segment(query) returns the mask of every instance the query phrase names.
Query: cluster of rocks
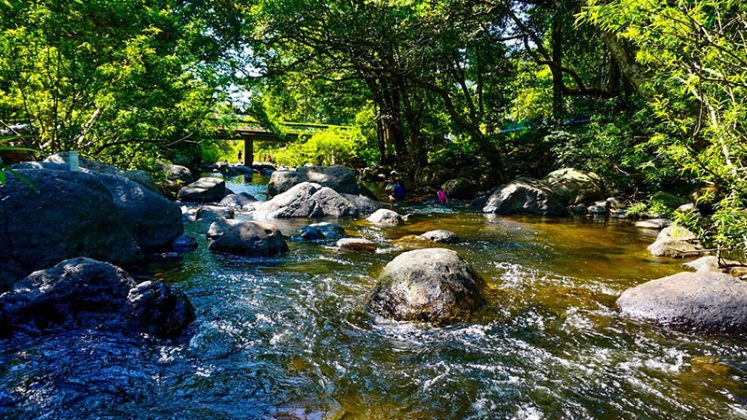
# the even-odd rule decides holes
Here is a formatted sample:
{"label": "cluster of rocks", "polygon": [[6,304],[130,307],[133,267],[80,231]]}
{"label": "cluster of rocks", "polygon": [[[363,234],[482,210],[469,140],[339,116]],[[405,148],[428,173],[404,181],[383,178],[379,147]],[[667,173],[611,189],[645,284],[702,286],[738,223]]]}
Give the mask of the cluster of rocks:
{"label": "cluster of rocks", "polygon": [[289,190],[296,185],[304,183],[311,183],[329,188],[341,194],[364,195],[373,198],[373,195],[363,186],[358,183],[355,173],[351,169],[344,166],[335,165],[333,166],[306,166],[293,170],[276,171],[271,176],[268,185],[268,196],[273,197],[283,193]]}
{"label": "cluster of rocks", "polygon": [[[569,214],[569,208],[574,209],[587,202],[600,199],[604,196],[604,186],[600,178],[595,174],[568,168],[554,171],[541,180],[523,177],[514,180],[497,188],[493,193],[474,202],[485,213],[509,215],[510,214],[530,214],[548,216],[563,216]],[[593,207],[591,212],[599,210]]]}
{"label": "cluster of rocks", "polygon": [[71,171],[70,154],[58,153],[41,162],[24,162],[11,166],[14,173],[0,187],[0,245],[4,252],[0,253],[0,289],[7,290],[0,298],[0,318],[4,321],[3,333],[42,332],[48,327],[71,328],[79,324],[100,323],[104,326],[117,326],[158,336],[176,336],[195,316],[187,298],[175,288],[158,282],[148,282],[137,285],[119,266],[126,267],[141,262],[150,254],[188,252],[196,247],[194,239],[183,235],[182,212],[177,204],[167,199],[145,171],[125,171],[90,159],[79,158],[77,170]]}

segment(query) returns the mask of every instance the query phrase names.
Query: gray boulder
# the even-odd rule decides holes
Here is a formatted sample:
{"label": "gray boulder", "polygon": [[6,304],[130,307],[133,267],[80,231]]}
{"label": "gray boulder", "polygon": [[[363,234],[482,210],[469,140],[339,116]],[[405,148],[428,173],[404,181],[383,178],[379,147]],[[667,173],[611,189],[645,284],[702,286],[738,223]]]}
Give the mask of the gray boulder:
{"label": "gray boulder", "polygon": [[367,220],[372,223],[381,226],[395,226],[399,224],[404,220],[402,216],[395,212],[391,210],[382,208],[378,210],[369,216]]}
{"label": "gray boulder", "polygon": [[279,219],[286,218],[340,217],[358,217],[358,209],[338,193],[331,189],[314,183],[304,182],[295,186],[265,202],[258,203],[254,214],[256,219],[271,218]]}
{"label": "gray boulder", "polygon": [[[82,167],[79,171],[92,176],[98,181],[109,191],[116,206],[120,209],[124,226],[138,244],[143,251],[150,252],[160,251],[168,248],[172,240],[181,235],[183,230],[181,209],[176,204],[171,202],[158,192],[152,190],[141,184],[114,172],[96,172]],[[28,162],[14,165],[13,169],[42,169],[53,170],[63,173],[69,173],[67,164],[48,162]],[[93,167],[100,168],[109,166],[93,161],[88,161]]]}
{"label": "gray boulder", "polygon": [[373,312],[388,318],[404,321],[424,321],[438,323],[449,323],[461,320],[484,302],[482,294],[485,284],[480,275],[454,251],[440,248],[431,248],[406,252],[400,255],[386,265],[368,300],[368,306]]}
{"label": "gray boulder", "polygon": [[178,199],[182,201],[209,202],[220,202],[226,195],[225,181],[223,179],[212,177],[204,177],[180,189],[178,195]]}
{"label": "gray boulder", "polygon": [[386,205],[379,201],[374,200],[366,196],[361,195],[347,194],[343,193],[341,195],[358,209],[360,215],[365,215],[370,214],[381,208],[382,208]]}
{"label": "gray boulder", "polygon": [[617,301],[617,306],[622,316],[675,326],[695,329],[701,331],[743,334],[747,331],[747,283],[726,274],[709,271],[685,272],[648,282],[624,291]]}
{"label": "gray boulder", "polygon": [[655,242],[648,247],[652,255],[657,256],[680,258],[696,256],[703,253],[703,248],[698,238],[694,233],[683,227],[675,225],[665,228],[659,233]]}
{"label": "gray boulder", "polygon": [[247,192],[242,192],[237,194],[231,194],[227,195],[220,201],[219,205],[221,206],[234,208],[244,210],[254,210],[254,205],[258,200]]}
{"label": "gray boulder", "polygon": [[[147,286],[136,286],[135,281],[123,270],[111,264],[86,258],[75,258],[63,261],[51,268],[35,272],[15,284],[12,289],[0,297],[0,317],[5,319],[6,332],[20,332],[36,334],[55,328],[67,329],[81,327],[124,329],[150,333],[160,336],[174,336],[195,318],[190,303],[184,294],[161,282],[148,282]],[[158,289],[162,297],[160,302],[155,299],[141,299],[146,290],[151,288]],[[168,320],[169,324],[161,324]]]}
{"label": "gray boulder", "polygon": [[660,218],[638,221],[635,223],[635,227],[645,229],[652,229],[659,230],[667,227],[671,225],[672,221],[668,219]]}
{"label": "gray boulder", "polygon": [[246,222],[231,220],[212,222],[207,234],[209,250],[252,256],[272,256],[285,253],[289,249],[281,232],[273,224],[256,222]]}
{"label": "gray boulder", "polygon": [[[94,174],[50,169],[27,169],[15,167],[15,172],[32,185],[15,176],[8,177],[6,183],[0,186],[0,260],[0,288],[7,287],[33,271],[49,267],[69,258],[84,256],[107,261],[120,265],[131,264],[143,258],[142,251],[130,232],[121,210],[113,200],[113,195]],[[148,215],[155,218],[160,215]]]}
{"label": "gray boulder", "polygon": [[161,170],[165,176],[165,179],[161,186],[164,193],[171,198],[176,198],[181,188],[196,181],[190,170],[186,167],[178,165],[163,163],[161,166]]}
{"label": "gray boulder", "polygon": [[196,220],[211,223],[218,220],[227,219],[232,219],[235,217],[235,213],[233,209],[217,206],[205,206],[198,209],[196,213]]}
{"label": "gray boulder", "polygon": [[446,230],[441,229],[437,230],[429,231],[418,236],[419,237],[433,242],[442,243],[458,243],[462,240],[453,232]]}
{"label": "gray boulder", "polygon": [[143,185],[117,175],[101,174],[96,174],[96,178],[109,190],[116,206],[121,210],[124,225],[136,241],[142,250],[147,252],[163,250],[169,247],[172,241],[183,233],[182,214],[178,205],[168,200],[160,194],[147,188]]}
{"label": "gray boulder", "polygon": [[324,187],[328,187],[339,193],[358,194],[360,191],[355,175],[352,169],[338,165],[332,166],[305,166],[293,171],[276,171],[272,173],[268,186],[268,196],[273,197],[289,190],[294,186],[304,182],[308,182],[318,184]]}
{"label": "gray boulder", "polygon": [[477,193],[478,187],[475,183],[466,178],[455,178],[444,183],[442,187],[448,198],[459,199],[473,199]]}
{"label": "gray boulder", "polygon": [[567,205],[585,203],[603,198],[605,193],[604,186],[602,179],[596,173],[582,171],[571,168],[564,168],[552,172],[546,176],[543,180],[563,204]]}
{"label": "gray boulder", "polygon": [[488,199],[485,205],[482,209],[483,213],[502,214],[530,214],[550,216],[556,216],[567,215],[567,210],[562,200],[555,196],[553,192],[548,185],[541,181],[529,178],[519,178],[498,188]]}

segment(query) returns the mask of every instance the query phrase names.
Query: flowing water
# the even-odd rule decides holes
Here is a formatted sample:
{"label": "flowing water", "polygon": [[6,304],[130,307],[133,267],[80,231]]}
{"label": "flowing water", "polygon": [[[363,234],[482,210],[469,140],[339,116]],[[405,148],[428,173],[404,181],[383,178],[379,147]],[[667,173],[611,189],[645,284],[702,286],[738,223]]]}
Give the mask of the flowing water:
{"label": "flowing water", "polygon": [[[119,336],[101,331],[77,331],[36,339],[0,343],[0,416],[49,418],[101,416],[147,417],[336,418],[747,418],[747,353],[744,341],[716,336],[700,336],[620,319],[614,311],[614,300],[625,288],[680,271],[679,262],[650,257],[645,248],[654,238],[624,222],[483,216],[466,207],[446,208],[419,204],[399,209],[413,215],[404,227],[378,229],[362,221],[341,221],[348,233],[378,241],[381,251],[375,254],[342,253],[324,244],[290,243],[290,253],[280,258],[254,259],[213,254],[205,249],[203,224],[189,224],[186,231],[200,239],[200,248],[179,262],[149,266],[143,275],[175,283],[188,294],[198,313],[192,337],[171,342]],[[473,264],[488,282],[488,303],[464,323],[441,328],[422,324],[390,322],[365,312],[365,299],[382,267],[400,252],[396,239],[439,227],[457,232],[464,243],[449,246]],[[235,190],[263,194],[261,179],[251,183],[230,185]],[[280,225],[287,235],[304,222],[295,220]]]}

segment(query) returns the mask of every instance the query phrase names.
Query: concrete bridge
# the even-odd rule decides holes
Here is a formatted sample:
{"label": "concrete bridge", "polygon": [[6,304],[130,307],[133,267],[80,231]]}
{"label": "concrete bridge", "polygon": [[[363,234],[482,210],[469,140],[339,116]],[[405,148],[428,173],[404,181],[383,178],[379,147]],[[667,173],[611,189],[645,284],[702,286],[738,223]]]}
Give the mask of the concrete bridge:
{"label": "concrete bridge", "polygon": [[333,128],[341,130],[349,130],[353,127],[347,126],[296,122],[282,122],[277,125],[282,129],[282,133],[274,132],[263,127],[257,121],[250,117],[235,116],[222,125],[219,124],[218,134],[218,138],[222,140],[233,141],[243,141],[242,164],[251,166],[254,155],[254,142],[290,143],[296,140],[303,135],[310,136],[317,132]]}

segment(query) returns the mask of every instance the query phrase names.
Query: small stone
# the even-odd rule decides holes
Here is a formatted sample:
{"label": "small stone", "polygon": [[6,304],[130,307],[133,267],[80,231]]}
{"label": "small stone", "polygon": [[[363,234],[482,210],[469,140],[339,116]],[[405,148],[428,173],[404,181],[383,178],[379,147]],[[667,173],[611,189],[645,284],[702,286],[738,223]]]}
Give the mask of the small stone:
{"label": "small stone", "polygon": [[362,238],[344,238],[340,239],[336,242],[336,246],[341,250],[351,251],[376,252],[376,244],[369,240]]}

